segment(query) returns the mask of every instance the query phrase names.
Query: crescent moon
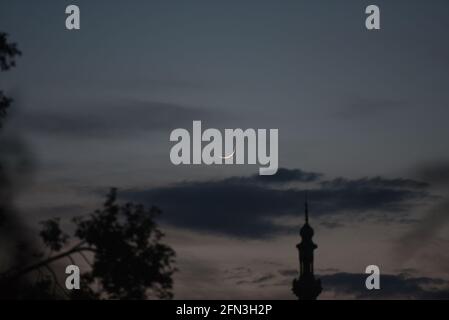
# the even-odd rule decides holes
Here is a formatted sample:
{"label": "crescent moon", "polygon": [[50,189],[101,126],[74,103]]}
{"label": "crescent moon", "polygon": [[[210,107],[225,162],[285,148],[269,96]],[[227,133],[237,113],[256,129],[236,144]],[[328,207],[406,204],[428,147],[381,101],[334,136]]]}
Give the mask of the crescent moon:
{"label": "crescent moon", "polygon": [[223,156],[219,156],[219,158],[223,159],[227,160],[225,159],[229,159],[233,157],[236,151],[235,148],[234,150],[230,155],[222,157]]}

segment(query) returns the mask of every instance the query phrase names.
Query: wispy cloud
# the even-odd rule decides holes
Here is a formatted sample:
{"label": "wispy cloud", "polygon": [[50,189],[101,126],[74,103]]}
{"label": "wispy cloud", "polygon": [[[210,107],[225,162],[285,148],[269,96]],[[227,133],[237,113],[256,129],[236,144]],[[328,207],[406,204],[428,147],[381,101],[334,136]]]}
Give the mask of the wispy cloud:
{"label": "wispy cloud", "polygon": [[[274,223],[275,218],[291,216],[303,212],[304,187],[294,186],[287,188],[278,188],[279,184],[271,182],[293,181],[313,181],[322,175],[315,173],[308,173],[298,169],[280,169],[280,177],[275,176],[271,179],[260,179],[253,176],[247,177],[236,177],[213,181],[198,181],[179,183],[171,186],[144,190],[127,190],[121,194],[126,199],[159,206],[165,213],[162,217],[166,222],[179,227],[213,233],[218,233],[247,238],[261,238],[271,236],[281,231],[285,232],[287,227]],[[322,182],[308,191],[314,216],[329,215],[356,214],[362,217],[368,213],[373,214],[380,213],[388,219],[393,220],[402,217],[405,211],[413,206],[413,203],[428,198],[427,184],[407,179],[389,179],[377,177],[355,180],[342,178]]]}
{"label": "wispy cloud", "polygon": [[79,138],[88,137],[92,138],[123,137],[134,136],[141,133],[172,129],[181,126],[191,126],[191,122],[196,119],[211,119],[211,114],[201,108],[155,101],[145,101],[121,100],[110,103],[102,102],[80,103],[72,108],[45,108],[37,110],[24,110],[17,119],[15,127],[37,134],[52,136],[61,136],[65,138]]}
{"label": "wispy cloud", "polygon": [[339,295],[348,295],[358,299],[449,299],[449,281],[440,278],[418,277],[410,277],[404,274],[393,275],[389,274],[382,274],[380,282],[381,290],[367,290],[365,286],[366,274],[342,273],[336,273],[320,276],[322,284],[325,291],[332,291]]}
{"label": "wispy cloud", "polygon": [[431,207],[427,209],[417,223],[415,223],[413,228],[399,238],[394,247],[394,256],[401,264],[412,258],[417,252],[431,243],[431,239],[438,237],[439,233],[449,222],[449,161],[436,161],[438,162],[428,163],[420,166],[416,169],[418,178],[429,182],[438,188],[444,194],[439,197]]}

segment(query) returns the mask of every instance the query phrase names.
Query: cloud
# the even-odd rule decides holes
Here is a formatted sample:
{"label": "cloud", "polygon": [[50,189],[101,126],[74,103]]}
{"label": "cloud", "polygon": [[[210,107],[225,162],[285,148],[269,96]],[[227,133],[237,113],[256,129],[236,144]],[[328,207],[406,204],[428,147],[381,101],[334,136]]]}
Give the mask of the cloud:
{"label": "cloud", "polygon": [[372,178],[364,178],[356,180],[350,180],[343,178],[339,178],[329,181],[325,181],[321,183],[324,188],[334,189],[349,188],[355,189],[378,188],[402,188],[419,189],[423,189],[429,187],[429,183],[407,179],[385,179],[381,177],[376,177]]}
{"label": "cloud", "polygon": [[[284,232],[296,228],[274,223],[274,219],[296,215],[303,213],[303,202],[305,190],[298,187],[278,188],[277,184],[271,182],[301,180],[303,176],[310,175],[300,170],[281,169],[281,176],[285,178],[260,179],[253,176],[228,178],[222,180],[185,182],[166,187],[154,188],[146,190],[128,190],[121,193],[125,199],[159,206],[164,212],[161,219],[178,227],[206,232],[246,238],[262,238],[272,236],[279,232]],[[388,213],[387,218],[391,220],[402,218],[404,213],[417,201],[424,199],[428,196],[425,185],[416,181],[401,179],[386,179],[378,177],[356,180],[340,179],[322,182],[318,187],[308,191],[313,216],[336,215],[355,213],[362,217],[366,214]]]}
{"label": "cloud", "polygon": [[275,278],[275,275],[273,274],[265,274],[267,275],[263,275],[254,279],[248,280],[240,280],[236,282],[237,285],[246,284],[262,284]]}
{"label": "cloud", "polygon": [[122,100],[124,101],[107,104],[104,102],[87,104],[81,102],[78,107],[66,108],[61,112],[59,108],[32,110],[24,110],[15,118],[17,128],[39,134],[54,136],[73,137],[95,137],[99,138],[110,137],[125,137],[147,132],[172,129],[179,127],[191,126],[191,122],[196,119],[208,120],[212,117],[203,109],[169,103],[152,101],[144,102]]}
{"label": "cloud", "polygon": [[437,278],[421,277],[410,277],[404,274],[392,275],[382,274],[380,280],[381,290],[367,290],[365,286],[366,274],[340,273],[318,276],[321,280],[324,291],[332,291],[338,294],[350,295],[357,299],[449,299],[449,281]]}
{"label": "cloud", "polygon": [[433,185],[438,185],[449,186],[449,161],[437,161],[439,162],[430,163],[417,167],[417,174],[419,178],[429,182]]}
{"label": "cloud", "polygon": [[[449,281],[441,278],[422,277],[412,276],[408,273],[390,274],[381,274],[380,279],[381,290],[368,290],[365,285],[367,274],[350,273],[342,272],[334,268],[329,268],[321,271],[326,273],[316,275],[321,281],[323,291],[320,298],[332,297],[338,299],[442,299],[449,299]],[[292,280],[298,277],[298,270],[294,269],[280,269],[276,272],[253,272],[250,269],[243,274],[237,273],[233,279],[237,285],[253,284],[260,288],[263,287],[275,287],[279,286],[284,287],[286,292],[290,291]]]}
{"label": "cloud", "polygon": [[440,201],[429,209],[418,223],[414,223],[415,227],[399,238],[394,247],[394,256],[400,263],[404,263],[411,258],[421,249],[431,244],[432,243],[431,239],[437,237],[440,231],[445,227],[449,220],[449,199],[445,199]]}
{"label": "cloud", "polygon": [[[381,274],[380,279],[380,290],[368,290],[365,285],[367,274],[363,274],[340,272],[335,272],[335,268],[326,270],[334,273],[321,274],[315,276],[321,280],[323,291],[320,297],[332,297],[338,299],[346,299],[350,298],[357,299],[449,299],[449,281],[441,278],[419,277],[413,277],[406,273],[394,274]],[[280,269],[276,277],[271,273],[248,278],[245,283],[256,283],[261,286],[268,285],[273,285],[289,286],[294,278],[298,278],[298,270],[290,269]]]}
{"label": "cloud", "polygon": [[412,205],[411,201],[422,200],[429,196],[426,190],[429,185],[425,183],[408,179],[390,179],[378,177],[372,178],[364,178],[355,180],[351,180],[344,178],[338,178],[333,180],[321,182],[321,189],[316,190],[311,192],[316,202],[316,211],[320,213],[337,213],[342,211],[357,212],[365,212],[374,210],[392,213],[394,212],[399,213],[410,209]]}
{"label": "cloud", "polygon": [[141,202],[158,205],[164,212],[161,219],[176,226],[201,231],[225,234],[242,237],[261,237],[272,234],[278,229],[267,218],[277,214],[286,214],[292,211],[298,211],[301,204],[297,201],[298,197],[304,198],[301,192],[293,190],[284,191],[272,189],[257,185],[234,183],[227,181],[216,181],[214,182],[196,182],[179,184],[169,187],[139,191],[130,191],[122,193],[125,198]]}
{"label": "cloud", "polygon": [[345,225],[339,222],[333,221],[323,221],[319,224],[322,226],[329,229],[335,229],[340,228],[344,226]]}
{"label": "cloud", "polygon": [[257,175],[258,174],[248,177],[233,177],[226,180],[227,182],[238,183],[256,183],[279,184],[283,184],[297,182],[311,182],[318,181],[324,174],[313,172],[307,172],[300,169],[293,169],[279,168],[275,175],[265,175],[267,176]]}
{"label": "cloud", "polygon": [[414,257],[420,250],[432,243],[431,240],[437,237],[442,229],[449,223],[449,197],[447,193],[449,185],[449,161],[436,161],[438,162],[429,163],[419,166],[416,170],[418,178],[429,182],[434,186],[438,187],[443,190],[444,196],[439,197],[436,203],[429,208],[427,210],[418,222],[414,223],[414,227],[398,239],[394,247],[394,256],[399,263],[403,263]]}

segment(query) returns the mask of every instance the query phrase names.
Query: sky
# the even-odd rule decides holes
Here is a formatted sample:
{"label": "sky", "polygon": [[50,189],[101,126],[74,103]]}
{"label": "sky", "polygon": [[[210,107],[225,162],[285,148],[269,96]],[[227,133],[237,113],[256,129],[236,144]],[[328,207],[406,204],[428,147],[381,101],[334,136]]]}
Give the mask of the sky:
{"label": "sky", "polygon": [[[6,129],[10,137],[25,145],[34,166],[15,203],[31,229],[40,221],[57,215],[65,219],[97,209],[109,187],[117,187],[121,198],[162,208],[161,224],[167,236],[166,240],[176,251],[179,271],[175,278],[175,298],[229,298],[294,299],[289,287],[298,270],[296,245],[303,220],[304,192],[308,189],[311,220],[317,245],[314,268],[322,279],[324,291],[320,299],[373,298],[436,298],[449,296],[449,197],[449,125],[449,43],[446,38],[449,25],[449,3],[443,0],[375,1],[381,11],[381,31],[366,31],[364,10],[372,1],[219,1],[69,1],[3,1],[0,5],[0,30],[7,32],[23,53],[15,69],[0,75],[0,87],[16,100]],[[177,127],[191,130],[192,120],[200,120],[207,128],[279,128],[279,171],[276,176],[261,178],[256,165],[214,166],[174,166],[170,161],[170,132]],[[364,269],[371,264],[378,265],[385,280],[379,292],[366,291]],[[76,3],[81,9],[81,31],[65,30],[65,6]]]}

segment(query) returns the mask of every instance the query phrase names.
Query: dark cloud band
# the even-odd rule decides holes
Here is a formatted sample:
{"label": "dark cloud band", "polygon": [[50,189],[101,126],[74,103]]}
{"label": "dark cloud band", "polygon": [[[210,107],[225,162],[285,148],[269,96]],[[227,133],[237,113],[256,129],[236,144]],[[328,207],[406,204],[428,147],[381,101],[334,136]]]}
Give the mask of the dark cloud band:
{"label": "dark cloud band", "polygon": [[[232,236],[248,238],[268,237],[281,231],[285,232],[286,228],[273,223],[273,219],[302,214],[305,190],[299,187],[279,188],[277,182],[296,181],[300,182],[317,180],[321,175],[316,173],[309,173],[299,170],[279,169],[279,175],[272,178],[246,177],[236,177],[215,181],[181,183],[172,186],[143,190],[128,190],[123,193],[124,198],[131,200],[159,206],[165,213],[162,217],[166,222],[179,227],[205,232],[226,234]],[[426,184],[417,181],[402,179],[386,179],[378,177],[358,180],[340,179],[322,182],[318,187],[308,191],[314,215],[317,216],[356,213],[361,215],[379,212],[394,220],[396,214],[402,213],[411,207],[412,203],[427,198]]]}

